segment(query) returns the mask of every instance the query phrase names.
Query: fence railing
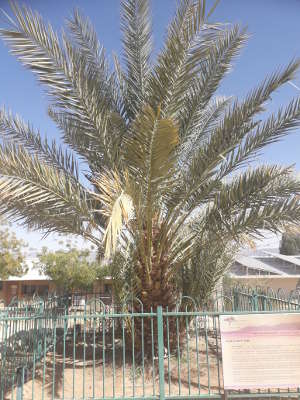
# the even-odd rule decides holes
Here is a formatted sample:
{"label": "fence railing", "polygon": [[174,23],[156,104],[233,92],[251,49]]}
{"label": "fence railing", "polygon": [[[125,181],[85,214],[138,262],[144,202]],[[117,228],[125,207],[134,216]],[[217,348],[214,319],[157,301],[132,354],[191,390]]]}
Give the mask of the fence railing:
{"label": "fence railing", "polygon": [[300,288],[294,290],[290,292],[286,292],[283,288],[275,291],[271,288],[265,288],[258,286],[254,288],[245,286],[239,286],[230,290],[229,295],[231,299],[233,307],[233,310],[240,311],[264,311],[295,310],[300,310]]}
{"label": "fence railing", "polygon": [[[198,398],[219,399],[224,397],[221,346],[220,337],[219,316],[223,314],[258,312],[274,313],[287,312],[300,312],[298,298],[295,293],[287,298],[282,291],[276,294],[258,289],[250,289],[241,286],[226,293],[214,293],[205,310],[201,310],[194,306],[179,307],[173,310],[159,308],[145,312],[141,304],[132,308],[130,303],[121,307],[105,305],[100,299],[91,299],[78,309],[70,306],[65,298],[57,298],[41,301],[37,299],[31,304],[10,306],[0,313],[1,373],[1,383],[0,400],[18,398],[19,400],[42,399],[149,399],[164,398],[172,400]],[[242,392],[234,391],[226,393],[226,398],[300,398],[298,387],[283,391],[278,390]]]}
{"label": "fence railing", "polygon": [[64,322],[63,317],[66,313],[66,307],[64,302],[64,298],[53,297],[43,300],[35,297],[32,301],[18,301],[15,299],[8,307],[4,308],[0,311],[0,346],[1,352],[0,359],[1,363],[0,374],[0,386],[1,390],[0,397],[2,399],[7,388],[21,385],[26,379],[25,372],[30,370],[35,371],[36,365],[47,352],[53,347],[55,339],[52,332],[56,331],[56,337],[59,338],[61,329]]}

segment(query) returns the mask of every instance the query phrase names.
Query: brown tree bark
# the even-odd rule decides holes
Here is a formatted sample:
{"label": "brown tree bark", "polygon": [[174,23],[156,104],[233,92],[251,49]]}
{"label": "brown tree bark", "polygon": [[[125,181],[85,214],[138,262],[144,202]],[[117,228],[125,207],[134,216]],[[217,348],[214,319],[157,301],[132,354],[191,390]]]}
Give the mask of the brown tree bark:
{"label": "brown tree bark", "polygon": [[[173,280],[170,276],[170,266],[168,260],[167,251],[168,245],[166,245],[164,250],[160,256],[158,256],[158,249],[159,227],[154,227],[152,234],[151,270],[149,274],[141,256],[137,260],[135,271],[138,283],[136,297],[140,300],[143,305],[143,313],[157,312],[157,307],[162,305],[163,311],[174,311],[176,307],[176,302],[178,298],[178,294],[176,286]],[[157,337],[157,316],[152,318],[148,317],[143,318],[143,327],[142,324],[142,318],[137,317],[135,320],[135,338],[137,351],[141,351],[142,341],[142,335],[144,339],[144,349],[145,357],[152,358],[153,350],[157,357],[158,344]],[[185,329],[185,323],[183,323],[183,318],[169,317],[164,316],[163,321],[163,331],[165,352],[169,351],[172,353],[176,352],[178,344],[182,345]],[[141,313],[141,305],[137,300],[133,304],[134,312]]]}

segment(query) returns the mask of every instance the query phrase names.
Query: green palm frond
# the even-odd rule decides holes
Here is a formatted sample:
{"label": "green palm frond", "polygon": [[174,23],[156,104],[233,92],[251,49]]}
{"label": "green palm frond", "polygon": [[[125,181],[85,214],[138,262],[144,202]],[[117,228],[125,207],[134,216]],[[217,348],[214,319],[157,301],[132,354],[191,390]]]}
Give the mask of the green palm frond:
{"label": "green palm frond", "polygon": [[48,112],[49,117],[51,118],[58,128],[61,133],[63,139],[65,143],[69,145],[69,146],[83,161],[88,162],[92,169],[98,160],[100,167],[102,164],[102,157],[101,147],[99,148],[94,142],[94,136],[86,135],[85,132],[86,124],[79,119],[73,117],[71,113],[60,111],[55,110],[55,108],[49,107]]}
{"label": "green palm frond", "polygon": [[78,100],[74,94],[71,73],[67,60],[66,53],[62,48],[59,38],[50,25],[46,25],[38,14],[25,7],[21,8],[16,4],[12,2],[12,7],[15,17],[14,23],[11,23],[9,28],[0,30],[0,35],[9,46],[13,54],[28,68],[35,72],[40,82],[48,85],[50,94],[58,101],[72,101],[78,105]]}
{"label": "green palm frond", "polygon": [[[98,40],[97,35],[89,19],[81,15],[79,11],[75,9],[72,17],[68,19],[68,27],[71,34],[71,41],[74,40],[74,46],[82,56],[85,66],[88,70],[93,78],[96,82],[97,80],[98,90],[102,92],[102,95],[113,110],[117,111],[121,114],[125,111],[123,107],[123,100],[119,94],[119,89],[116,81],[115,72],[110,72],[109,65],[106,57],[105,50]],[[67,38],[65,42],[69,42]]]}
{"label": "green palm frond", "polygon": [[218,126],[221,121],[221,119],[224,115],[224,112],[231,102],[231,98],[221,97],[217,97],[209,102],[204,108],[200,108],[197,113],[197,117],[194,121],[190,120],[189,125],[190,134],[186,137],[182,139],[182,144],[180,150],[179,159],[183,166],[189,163],[189,161],[193,159],[193,156],[201,146],[208,141],[211,132]]}
{"label": "green palm frond", "polygon": [[97,137],[87,134],[89,128],[86,126],[85,122],[73,117],[71,113],[61,111],[57,111],[53,108],[48,108],[48,114],[60,130],[64,141],[82,158],[87,162],[91,171],[100,171],[105,166],[113,167],[119,161],[118,156],[121,142],[126,130],[126,126],[122,117],[117,113],[110,113],[104,128],[109,134]]}
{"label": "green palm frond", "polygon": [[202,113],[215,93],[223,77],[229,72],[232,67],[232,60],[238,55],[248,38],[245,30],[241,30],[237,24],[234,27],[224,31],[214,40],[208,54],[200,63],[200,70],[199,74],[190,87],[190,90],[185,97],[183,106],[179,113],[179,117],[181,129],[181,138],[189,137],[194,131],[202,120]]}
{"label": "green palm frond", "polygon": [[148,106],[143,111],[136,119],[131,128],[131,135],[127,137],[125,144],[125,155],[131,180],[137,183],[139,192],[138,203],[135,207],[138,220],[144,222],[137,228],[140,237],[144,229],[147,237],[146,243],[140,243],[142,255],[145,259],[150,270],[151,260],[152,233],[155,219],[159,218],[165,211],[161,199],[167,196],[168,192],[172,190],[175,182],[176,149],[179,140],[178,129],[172,120],[161,118],[160,109],[156,114],[152,108]]}
{"label": "green palm frond", "polygon": [[[49,95],[53,98],[55,108],[66,113],[72,126],[80,127],[80,134],[86,136],[85,140],[101,154],[105,153],[105,147],[102,142],[108,117],[112,111],[117,111],[110,108],[111,104],[105,91],[99,90],[99,83],[102,77],[95,75],[94,68],[88,68],[90,64],[83,56],[81,52],[75,49],[65,36],[61,41],[50,25],[46,25],[38,14],[26,8],[21,8],[14,3],[12,6],[17,22],[9,29],[0,29],[0,35],[10,47],[13,54],[17,56],[24,65],[35,72],[40,82],[47,86]],[[69,145],[72,139],[64,135],[65,142]],[[77,143],[72,143],[74,148]],[[108,86],[105,81],[105,88]],[[54,110],[50,115],[54,115]]]}
{"label": "green palm frond", "polygon": [[50,143],[48,143],[47,138],[43,139],[39,131],[35,131],[32,126],[24,122],[18,115],[14,116],[11,112],[7,111],[3,108],[0,112],[0,131],[5,141],[19,145],[23,145],[24,148],[36,154],[48,164],[53,165],[64,172],[72,179],[78,180],[79,176],[78,165],[77,161],[73,154],[67,150],[62,150],[61,146],[58,146],[54,140]]}
{"label": "green palm frond", "polygon": [[221,282],[222,278],[232,264],[233,256],[238,252],[238,246],[234,243],[230,243],[224,238],[208,233],[198,244],[193,256],[178,275],[178,279],[183,295],[188,295],[194,298],[197,303],[201,306],[205,306],[215,288]]}
{"label": "green palm frond", "polygon": [[209,50],[214,44],[221,33],[218,28],[218,24],[208,24],[207,18],[205,1],[199,0],[195,2],[186,0],[180,3],[175,16],[169,26],[167,39],[165,46],[159,55],[157,64],[154,67],[150,79],[149,89],[150,103],[153,107],[157,107],[160,103],[163,116],[169,116],[173,118],[177,118],[184,104],[184,100],[191,90],[192,83],[197,77],[201,70],[201,64],[209,54]]}
{"label": "green palm frond", "polygon": [[[248,227],[244,219],[251,212],[251,218],[249,222],[253,223],[255,209],[257,213],[257,217],[255,233],[260,229],[269,229],[269,211],[273,203],[275,209],[281,206],[284,207],[284,203],[286,199],[293,199],[294,215],[299,211],[299,203],[296,196],[300,193],[300,181],[293,176],[291,168],[284,168],[277,166],[264,166],[253,169],[247,170],[229,183],[224,185],[219,179],[209,179],[206,184],[202,185],[201,189],[193,193],[190,191],[191,196],[187,199],[186,206],[186,213],[183,213],[181,217],[172,221],[172,226],[175,233],[171,236],[173,240],[177,241],[177,236],[181,234],[181,227],[194,210],[194,219],[198,220],[199,234],[204,235],[208,232],[218,235],[236,240],[238,242],[243,239],[244,235],[251,233],[252,225]],[[273,231],[280,229],[283,223],[291,221],[285,221],[284,216],[279,216],[274,220]],[[197,247],[197,240],[194,240],[194,245],[190,252],[194,252]],[[196,206],[201,208],[196,212]],[[266,206],[266,212],[263,211]],[[237,233],[234,229],[238,229]]]}
{"label": "green palm frond", "polygon": [[148,81],[150,73],[150,59],[152,51],[152,29],[150,15],[149,0],[124,0],[121,5],[122,11],[122,15],[121,22],[123,34],[123,55],[126,67],[126,80],[128,109],[128,116],[131,120],[140,109],[146,101],[148,89]]}
{"label": "green palm frond", "polygon": [[[298,126],[299,122],[300,112],[299,114],[300,99],[295,99],[287,106],[285,110],[279,110],[277,115],[272,115],[256,128],[248,133],[243,141],[228,154],[224,159],[220,157],[216,160],[221,168],[215,168],[211,174],[203,175],[191,174],[186,177],[185,190],[189,191],[190,195],[187,202],[187,210],[193,210],[206,200],[210,200],[216,190],[220,190],[220,183],[223,177],[231,173],[237,169],[252,161],[259,151],[269,144],[278,141],[282,137],[286,135]],[[182,189],[179,186],[172,200],[174,201],[179,198],[178,193]],[[191,163],[191,170],[198,171],[199,165]],[[189,187],[194,187],[200,182],[197,190],[190,191]]]}
{"label": "green palm frond", "polygon": [[298,97],[297,99],[293,99],[285,109],[281,108],[276,114],[271,114],[264,122],[260,124],[252,131],[247,134],[243,142],[226,156],[226,159],[220,169],[220,177],[228,174],[239,167],[244,165],[252,161],[264,147],[272,143],[278,142],[281,138],[288,134],[299,125],[300,109],[300,100]]}
{"label": "green palm frond", "polygon": [[[255,230],[267,228],[276,231],[286,223],[291,222],[290,218],[285,219],[287,214],[277,215],[271,222],[271,210],[273,205],[275,211],[282,208],[287,203],[289,208],[294,212],[293,217],[299,220],[299,202],[296,196],[300,194],[300,181],[293,176],[291,168],[284,168],[276,165],[258,167],[252,170],[247,170],[235,178],[230,183],[224,184],[220,190],[215,194],[214,200],[208,208],[203,216],[203,220],[208,224],[213,224],[215,231],[228,232],[238,240],[238,236],[242,231],[249,233],[255,224]],[[254,221],[255,215],[257,215],[256,221]],[[249,224],[247,227],[247,220]]]}
{"label": "green palm frond", "polygon": [[94,225],[91,212],[92,208],[92,200],[81,184],[69,179],[67,175],[55,168],[39,161],[36,156],[31,156],[24,148],[11,145],[2,145],[0,148],[0,166],[1,176],[0,193],[1,213],[6,215],[13,220],[22,220],[27,226],[41,229],[47,232],[57,231],[64,233],[73,233],[85,235],[86,229],[86,224],[91,226]]}
{"label": "green palm frond", "polygon": [[80,13],[78,9],[75,9],[73,15],[68,20],[68,26],[70,31],[80,50],[86,57],[89,62],[90,66],[100,70],[104,72],[108,70],[108,66],[105,58],[104,51],[103,47],[99,44],[98,38],[93,26],[88,18],[83,17]]}
{"label": "green palm frond", "polygon": [[211,132],[211,136],[206,145],[202,147],[193,159],[189,173],[194,176],[204,177],[202,176],[212,170],[235,148],[242,143],[242,140],[260,123],[252,118],[263,110],[264,104],[269,99],[271,94],[281,86],[293,78],[300,64],[299,60],[289,63],[286,68],[274,73],[254,90],[247,95],[245,100],[240,104],[236,102],[231,107],[226,113],[224,118],[219,125]]}
{"label": "green palm frond", "polygon": [[214,204],[215,207],[223,210],[227,209],[230,214],[236,207],[240,208],[242,204],[243,208],[259,204],[263,205],[280,198],[281,197],[285,197],[290,194],[297,194],[300,189],[300,182],[292,176],[292,168],[284,168],[276,165],[274,166],[263,166],[253,169],[249,169],[237,176],[233,178],[231,182],[223,184],[222,189],[216,194]]}
{"label": "green palm frond", "polygon": [[119,59],[116,54],[113,54],[114,67],[115,73],[115,77],[118,88],[119,95],[121,100],[120,108],[121,110],[121,114],[126,122],[127,121],[131,118],[130,117],[130,116],[126,114],[130,113],[130,107],[129,100],[127,97],[128,85],[125,72],[122,69]]}
{"label": "green palm frond", "polygon": [[267,230],[275,233],[284,231],[289,226],[293,226],[298,225],[300,221],[299,204],[299,200],[293,197],[291,198],[286,198],[271,202],[263,206],[251,208],[248,212],[242,212],[233,220],[227,225],[226,230],[227,234],[234,234],[234,238],[238,243],[241,236],[246,234],[251,237],[261,237],[262,235],[261,230]]}

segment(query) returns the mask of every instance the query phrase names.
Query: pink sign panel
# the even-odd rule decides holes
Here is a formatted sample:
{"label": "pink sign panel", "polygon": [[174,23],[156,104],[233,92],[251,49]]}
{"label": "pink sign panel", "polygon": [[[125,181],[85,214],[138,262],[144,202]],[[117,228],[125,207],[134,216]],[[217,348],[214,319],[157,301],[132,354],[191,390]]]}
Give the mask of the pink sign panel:
{"label": "pink sign panel", "polygon": [[300,387],[300,314],[259,314],[237,315],[224,315],[220,316],[220,323],[222,350],[224,386],[225,390],[231,389],[296,388]]}

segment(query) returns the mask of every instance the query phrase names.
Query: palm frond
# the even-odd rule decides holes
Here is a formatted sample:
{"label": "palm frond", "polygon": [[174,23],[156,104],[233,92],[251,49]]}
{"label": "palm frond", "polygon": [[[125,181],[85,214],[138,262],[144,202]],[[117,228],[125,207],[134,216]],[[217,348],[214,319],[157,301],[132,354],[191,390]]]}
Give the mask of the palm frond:
{"label": "palm frond", "polygon": [[[0,35],[9,45],[13,54],[17,56],[24,65],[35,72],[40,82],[47,86],[49,95],[54,99],[54,106],[60,111],[65,111],[73,121],[73,125],[84,125],[84,130],[80,133],[86,136],[92,147],[96,148],[99,152],[104,153],[103,137],[106,133],[105,129],[108,117],[113,110],[106,91],[103,92],[99,86],[100,79],[81,52],[75,49],[65,36],[60,40],[50,25],[46,25],[40,16],[25,7],[22,8],[13,3],[12,7],[16,20],[10,29],[0,29]],[[65,142],[70,145],[71,138]],[[73,143],[74,148],[77,143]]]}
{"label": "palm frond", "polygon": [[14,116],[11,112],[7,111],[3,108],[0,112],[0,136],[2,136],[4,140],[17,145],[23,145],[25,148],[33,153],[38,154],[39,158],[46,162],[48,165],[53,165],[64,172],[72,179],[79,180],[78,164],[73,154],[67,150],[63,150],[61,146],[58,146],[54,140],[50,143],[48,143],[47,139],[42,139],[41,135],[39,131],[35,131],[33,127],[26,123],[17,115]]}
{"label": "palm frond", "polygon": [[132,177],[132,181],[136,182],[139,192],[138,201],[139,205],[135,207],[139,212],[138,220],[142,220],[143,222],[138,231],[146,236],[146,245],[141,240],[141,251],[145,259],[146,264],[150,271],[151,261],[152,231],[154,220],[159,218],[165,212],[161,201],[173,187],[175,182],[176,148],[178,144],[178,129],[172,120],[161,118],[159,109],[156,114],[151,107],[147,106],[134,122],[131,128],[131,135],[126,138],[125,157],[128,167],[129,173]]}
{"label": "palm frond", "polygon": [[[65,111],[58,111],[52,107],[48,107],[48,114],[60,131],[63,139],[66,144],[83,159],[83,161],[87,162],[92,169],[94,164],[98,160],[100,166],[102,163],[102,156],[101,147],[95,146],[93,141],[94,137],[87,134],[85,129],[86,125],[84,119],[83,121],[78,118],[73,118],[73,114]],[[89,128],[87,126],[87,131]]]}
{"label": "palm frond", "polygon": [[[295,213],[300,212],[300,205],[297,197],[300,193],[300,181],[293,176],[291,168],[285,168],[276,166],[263,166],[248,170],[232,180],[232,182],[223,185],[221,189],[215,194],[214,200],[208,208],[203,216],[206,224],[213,224],[217,231],[230,233],[237,241],[240,234],[248,234],[254,226],[254,215],[257,214],[256,230],[265,228],[274,230],[278,229],[278,224],[283,223],[286,217],[281,219],[281,215],[276,213],[280,210],[280,213],[286,203]],[[273,205],[274,213],[270,214]],[[239,232],[234,232],[235,228]],[[271,220],[271,214],[274,220]],[[243,233],[242,226],[245,230]],[[247,225],[247,220],[250,226]]]}
{"label": "palm frond", "polygon": [[258,125],[256,129],[248,133],[242,143],[228,154],[220,169],[219,177],[225,176],[240,167],[252,161],[264,147],[272,143],[278,142],[282,138],[294,130],[299,126],[300,110],[300,98],[293,99],[285,109],[281,108],[276,115],[274,113],[262,123]]}
{"label": "palm frond", "polygon": [[[193,255],[187,264],[186,263],[178,275],[179,285],[182,289],[183,295],[189,295],[200,305],[204,306],[212,293],[230,267],[238,250],[238,245],[220,237],[207,232],[200,241],[199,239],[193,249]],[[193,228],[191,225],[191,231]]]}
{"label": "palm frond", "polygon": [[75,9],[72,16],[68,20],[68,26],[73,38],[80,49],[80,51],[84,54],[90,65],[91,65],[95,68],[103,71],[107,70],[107,64],[106,60],[104,56],[104,49],[100,44],[93,26],[88,18],[82,16],[77,8]]}
{"label": "palm frond", "polygon": [[78,9],[75,9],[72,16],[68,20],[68,27],[71,34],[71,40],[73,39],[74,43],[74,47],[78,50],[81,55],[88,70],[97,81],[98,88],[112,109],[117,111],[123,116],[123,100],[120,95],[114,72],[110,73],[109,65],[106,56],[104,47],[100,43],[97,37],[97,34],[88,18],[81,15]]}
{"label": "palm frond", "polygon": [[70,179],[61,171],[56,168],[42,162],[35,156],[31,156],[24,148],[11,145],[1,145],[0,150],[0,206],[1,214],[7,216],[12,220],[17,221],[21,221],[29,227],[42,230],[48,233],[54,231],[65,233],[73,233],[90,236],[88,232],[91,227],[96,228],[93,219],[92,211],[93,207],[92,200],[88,194],[80,184]]}
{"label": "palm frond", "polygon": [[148,85],[148,80],[150,72],[150,60],[152,49],[152,29],[150,15],[149,0],[123,0],[121,4],[122,13],[121,20],[121,24],[123,35],[123,55],[126,67],[126,75],[128,103],[129,108],[128,113],[129,118],[132,119],[143,105],[147,97]]}
{"label": "palm frond", "polygon": [[193,159],[190,165],[189,175],[194,177],[199,176],[201,180],[203,175],[208,173],[215,169],[234,148],[241,144],[243,139],[260,123],[252,118],[263,110],[264,103],[269,99],[271,94],[281,86],[293,78],[300,64],[299,60],[291,62],[286,68],[273,74],[248,95],[244,101],[239,105],[236,101],[233,105],[226,113],[223,120],[212,133],[206,145],[202,147],[198,153]]}
{"label": "palm frond", "polygon": [[209,50],[219,35],[218,25],[208,24],[207,19],[205,1],[201,0],[194,2],[187,0],[180,3],[175,16],[169,26],[167,39],[165,46],[159,56],[150,78],[149,90],[150,102],[151,106],[155,108],[160,104],[163,116],[168,117],[177,118],[177,114],[183,105],[185,97],[189,92],[193,82],[200,70],[201,63],[209,55]]}
{"label": "palm frond", "polygon": [[122,182],[117,172],[106,171],[93,179],[93,184],[98,188],[98,193],[91,193],[99,202],[100,208],[96,211],[107,218],[106,226],[103,238],[103,243],[105,250],[105,256],[108,260],[114,252],[115,253],[117,247],[117,243],[121,232],[128,223],[130,216],[132,219],[134,210],[132,198],[130,196],[126,191],[128,184]]}
{"label": "palm frond", "polygon": [[231,182],[223,184],[221,190],[216,194],[214,203],[215,207],[220,208],[223,210],[227,209],[230,212],[234,211],[235,207],[250,207],[259,203],[263,205],[271,201],[276,200],[280,197],[285,197],[291,194],[297,194],[300,189],[300,181],[293,177],[291,168],[285,168],[275,165],[271,166],[265,166],[257,167],[253,169],[249,169],[242,173],[238,176],[233,178]]}
{"label": "palm frond", "polygon": [[[211,174],[202,176],[201,180],[194,178],[190,178],[188,182],[178,183],[176,189],[171,197],[169,201],[169,213],[166,218],[173,231],[178,235],[180,228],[196,210],[200,208],[200,215],[203,209],[206,210],[200,219],[203,225],[203,232],[213,230],[214,226],[218,231],[218,223],[229,229],[229,225],[228,221],[240,212],[247,212],[252,207],[263,206],[275,202],[275,206],[280,199],[288,199],[299,193],[300,185],[300,181],[291,176],[291,169],[277,166],[262,166],[241,174],[229,184],[223,184],[220,178]],[[178,203],[181,203],[181,216],[178,217]],[[211,221],[210,215],[214,216]]]}
{"label": "palm frond", "polygon": [[141,114],[137,118],[131,128],[132,134],[126,138],[125,156],[129,170],[135,177],[140,186],[140,190],[144,193],[145,209],[155,207],[156,201],[162,194],[164,190],[166,181],[170,182],[170,179],[174,173],[175,157],[175,150],[179,140],[177,127],[172,120],[161,118],[159,110],[156,114],[151,107],[147,106]]}
{"label": "palm frond", "polygon": [[92,172],[100,172],[104,166],[115,166],[121,161],[121,157],[119,157],[120,145],[125,132],[126,128],[123,118],[117,113],[110,113],[106,121],[105,130],[109,134],[98,137],[88,134],[88,128],[85,123],[85,122],[78,118],[74,118],[73,113],[58,111],[53,108],[48,108],[48,114],[60,130],[64,141],[78,154],[87,162]]}
{"label": "palm frond", "polygon": [[24,7],[22,8],[12,2],[12,9],[15,17],[15,21],[10,20],[10,28],[0,30],[1,36],[11,49],[11,53],[15,55],[25,66],[37,74],[39,81],[49,86],[49,92],[55,99],[59,100],[68,99],[76,104],[78,103],[78,99],[74,94],[70,77],[70,72],[66,55],[62,48],[58,37],[50,25],[46,25],[38,14]]}
{"label": "palm frond", "polygon": [[129,121],[129,117],[128,113],[130,113],[130,103],[129,98],[127,98],[128,85],[125,73],[122,68],[118,56],[115,54],[113,54],[114,67],[115,73],[116,84],[117,84],[121,101],[120,108],[121,112],[120,113],[123,117],[125,121]]}
{"label": "palm frond", "polygon": [[248,38],[245,29],[241,29],[236,25],[229,29],[226,29],[217,36],[213,42],[207,56],[200,62],[200,70],[189,89],[184,99],[184,103],[179,112],[178,118],[180,122],[180,135],[183,140],[188,139],[190,135],[197,131],[198,126],[202,121],[203,112],[211,100],[225,74],[229,72],[232,67],[232,60],[238,55]]}
{"label": "palm frond", "polygon": [[209,102],[206,107],[200,109],[197,113],[197,120],[192,123],[190,120],[190,134],[181,141],[181,145],[180,149],[179,160],[180,165],[185,166],[193,159],[193,155],[195,155],[200,147],[206,143],[209,139],[212,131],[217,128],[226,109],[231,102],[231,98],[223,97],[217,97]]}
{"label": "palm frond", "polygon": [[289,198],[282,198],[278,200],[259,207],[254,207],[249,210],[239,213],[234,220],[233,218],[226,224],[226,230],[222,231],[229,235],[234,235],[234,237],[238,243],[243,234],[246,234],[250,237],[261,237],[261,230],[267,230],[275,233],[284,231],[289,226],[294,226],[300,223],[300,213],[299,200],[293,196]]}

